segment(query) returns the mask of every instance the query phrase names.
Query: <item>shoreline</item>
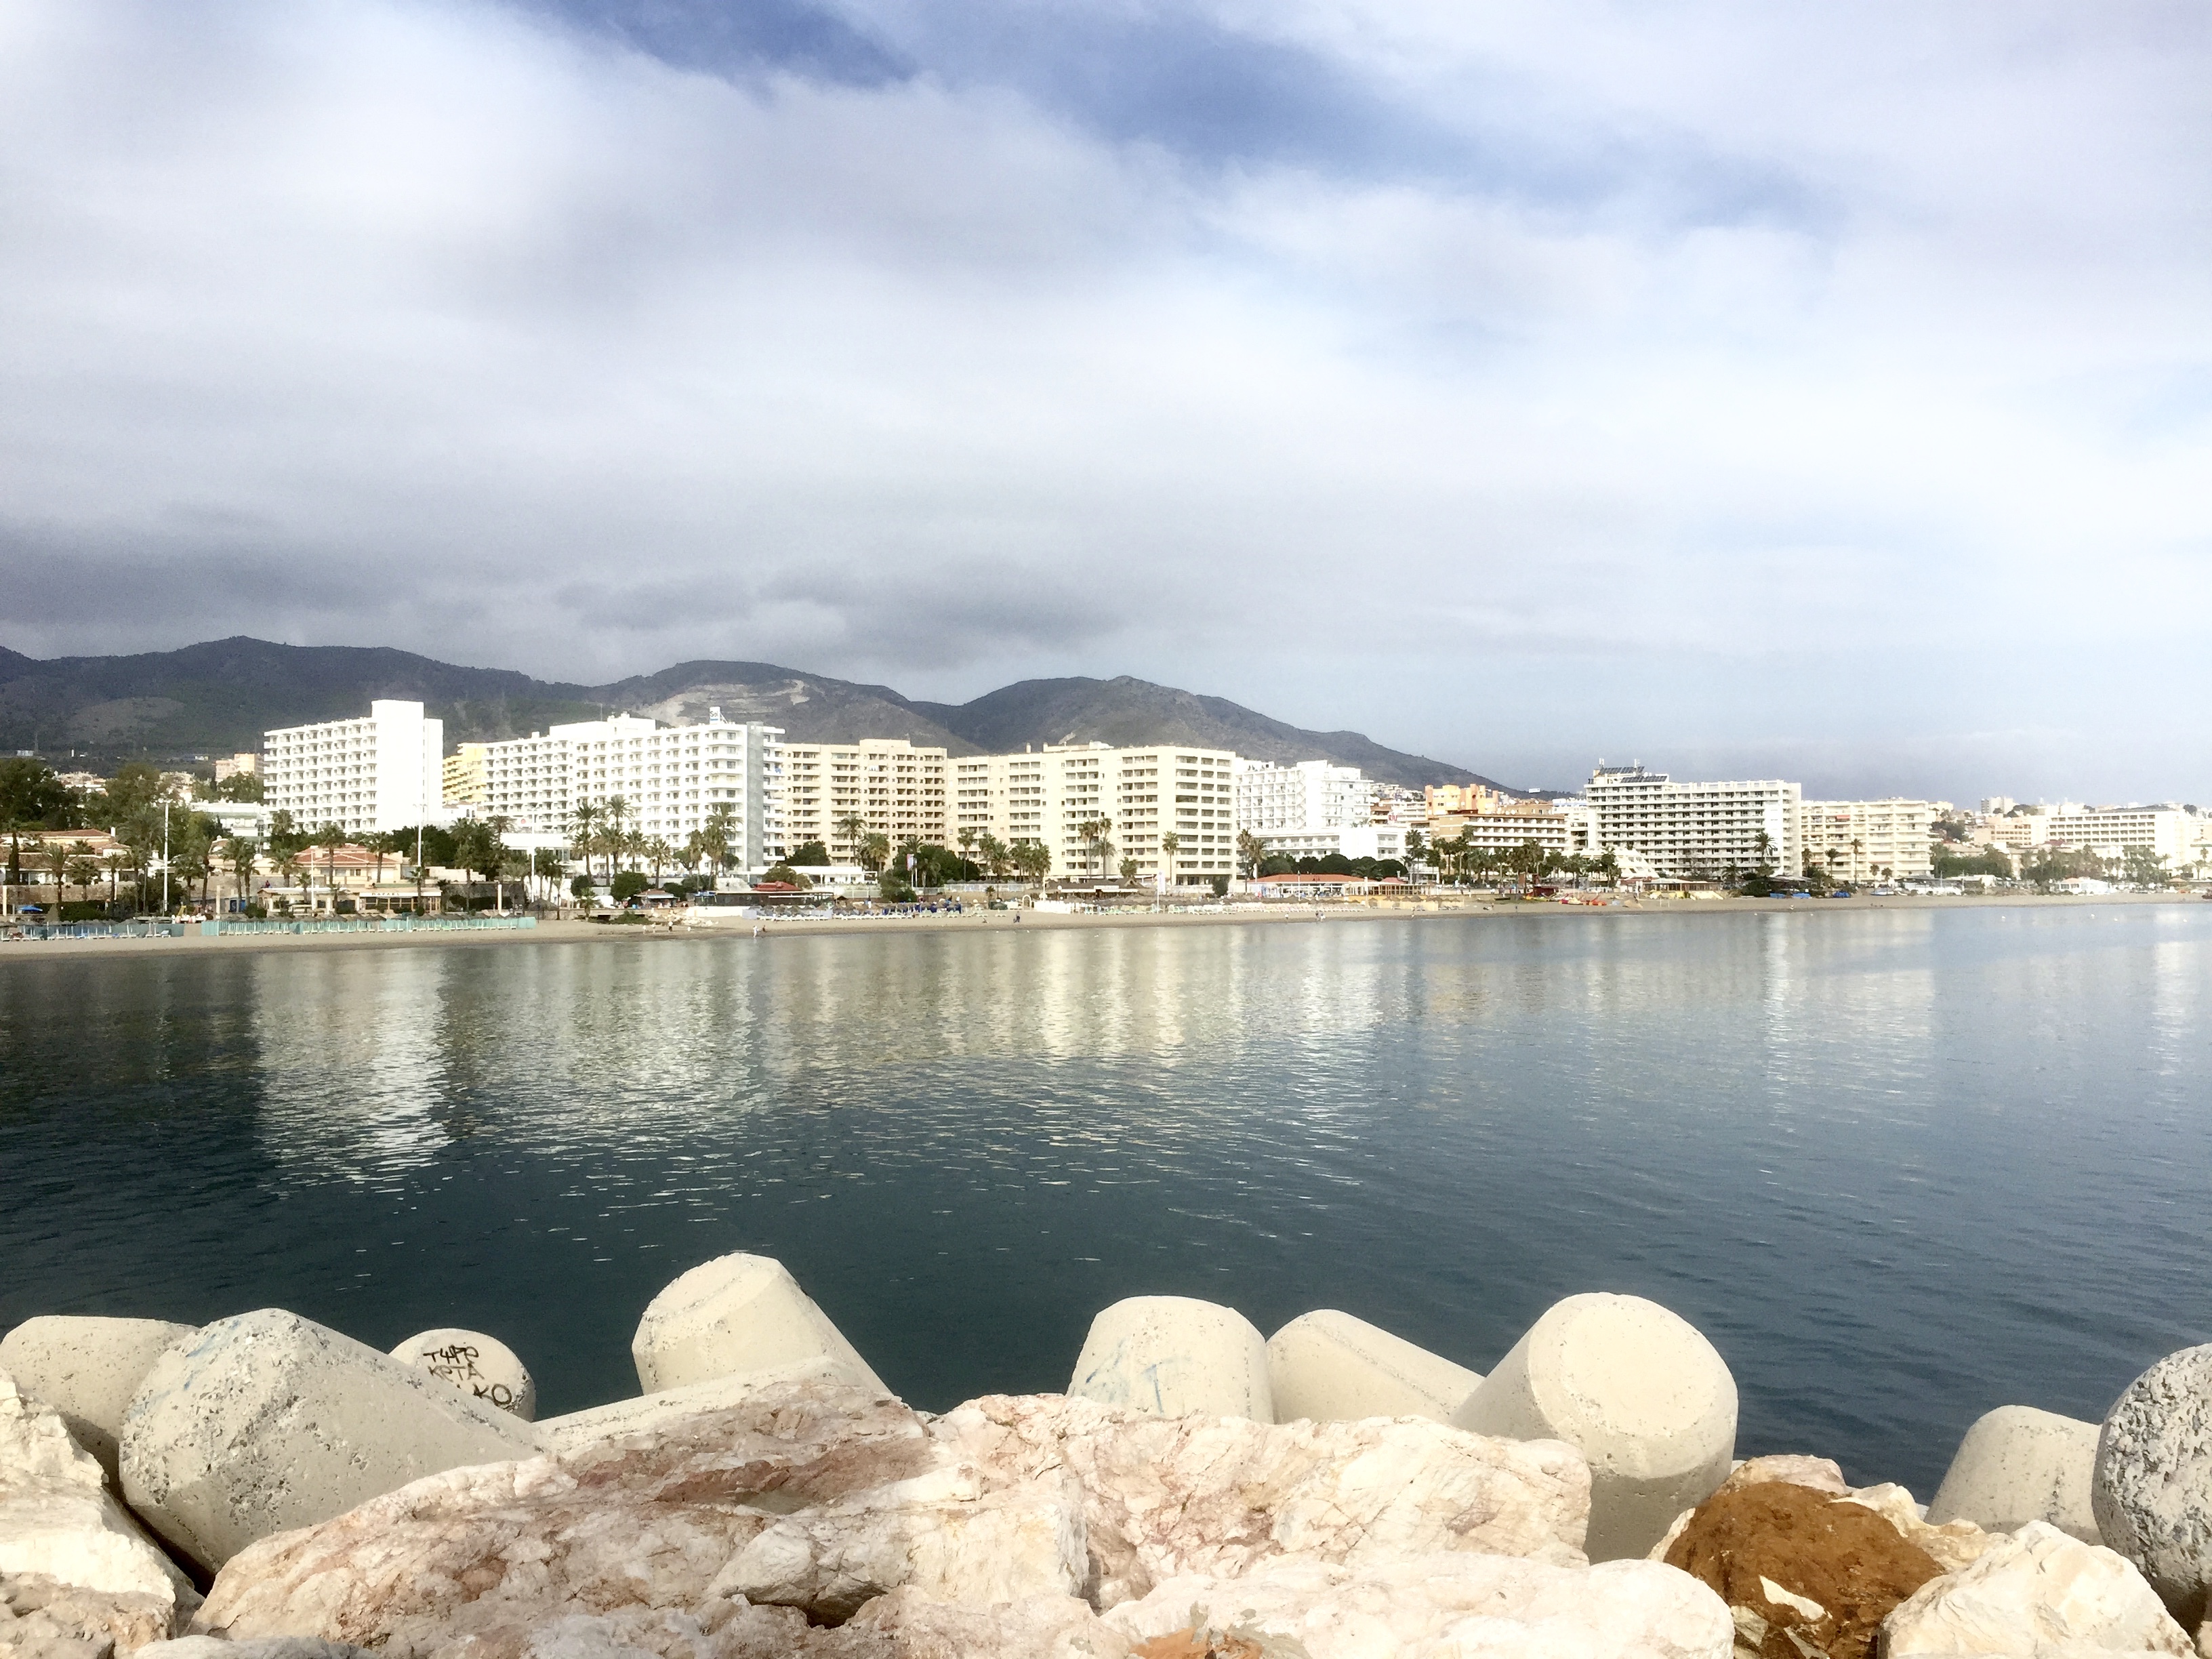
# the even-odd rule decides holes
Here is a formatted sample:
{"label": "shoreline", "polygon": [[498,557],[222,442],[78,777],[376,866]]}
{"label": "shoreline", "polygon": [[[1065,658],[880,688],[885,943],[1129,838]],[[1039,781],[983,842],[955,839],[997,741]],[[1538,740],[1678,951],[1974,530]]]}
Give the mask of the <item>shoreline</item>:
{"label": "shoreline", "polygon": [[755,944],[775,937],[1003,929],[1020,933],[1159,927],[1315,924],[1317,912],[1325,921],[1430,921],[1534,916],[1629,918],[1660,915],[1789,913],[1858,914],[1873,910],[1920,911],[2199,904],[2203,901],[2180,895],[2117,894],[2102,895],[1891,896],[1838,900],[1765,898],[1649,899],[1601,904],[1466,899],[1419,902],[1278,903],[1268,908],[1173,913],[1145,910],[1074,914],[979,910],[957,915],[769,919],[756,936],[751,921],[698,927],[604,924],[577,920],[543,921],[532,929],[379,933],[231,935],[0,941],[0,964],[112,957],[201,955],[258,951],[480,948],[532,944],[719,939]]}

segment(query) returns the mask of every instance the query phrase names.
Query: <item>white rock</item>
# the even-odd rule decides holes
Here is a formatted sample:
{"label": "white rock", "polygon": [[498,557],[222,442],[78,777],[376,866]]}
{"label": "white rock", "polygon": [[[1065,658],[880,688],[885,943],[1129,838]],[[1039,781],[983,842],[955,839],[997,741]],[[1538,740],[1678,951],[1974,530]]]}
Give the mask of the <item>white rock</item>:
{"label": "white rock", "polygon": [[1075,1595],[1084,1585],[1086,1561],[1080,1489],[1068,1478],[1005,1485],[979,1469],[952,1465],[911,1480],[882,1485],[774,1522],[736,1553],[707,1590],[710,1598],[740,1595],[753,1603],[799,1607],[814,1619],[846,1620],[878,1595],[903,1587],[930,1601],[986,1603]]}
{"label": "white rock", "polygon": [[1228,1577],[1283,1555],[1350,1564],[1417,1553],[1463,1550],[1581,1565],[1589,1475],[1582,1458],[1558,1442],[1512,1443],[1475,1436],[1417,1419],[1265,1425],[1234,1417],[1166,1419],[1063,1396],[989,1396],[965,1404],[931,1425],[931,1437],[954,1459],[1012,1480],[1053,1479],[1064,1468],[1081,1485],[1090,1561],[1085,1594],[1101,1607],[1146,1595],[1159,1579],[1189,1573]]}
{"label": "white rock", "polygon": [[1978,1559],[2004,1534],[1986,1532],[1972,1522],[1956,1520],[1936,1525],[1927,1520],[1908,1489],[1896,1483],[1885,1483],[1845,1490],[1842,1499],[1870,1510],[1888,1522],[1899,1535],[1931,1558],[1947,1573],[1958,1571]]}
{"label": "white rock", "polygon": [[535,1382],[520,1359],[501,1342],[484,1334],[452,1328],[441,1328],[417,1334],[392,1349],[391,1357],[444,1379],[477,1399],[527,1422],[536,1416]]}
{"label": "white rock", "polygon": [[1127,1638],[1097,1618],[1087,1603],[1076,1597],[1033,1597],[988,1605],[933,1602],[902,1588],[875,1599],[843,1627],[843,1636],[884,1638],[898,1659],[1123,1659],[1129,1650]]}
{"label": "white rock", "polygon": [[118,1438],[125,1413],[141,1381],[161,1352],[196,1328],[162,1321],[50,1315],[26,1321],[0,1339],[0,1369],[9,1372],[22,1391],[59,1413],[75,1441],[99,1461],[112,1482],[118,1479]]}
{"label": "white rock", "polygon": [[1728,1609],[1711,1589],[1673,1567],[1638,1561],[1575,1569],[1505,1558],[1455,1553],[1408,1557],[1348,1567],[1296,1559],[1267,1563],[1237,1578],[1185,1576],[1165,1581],[1144,1599],[1107,1612],[1103,1621],[1138,1643],[1194,1629],[1245,1638],[1258,1651],[1338,1659],[1730,1659],[1735,1634]]}
{"label": "white rock", "polygon": [[1445,1423],[1483,1379],[1480,1375],[1338,1310],[1322,1310],[1303,1315],[1279,1329],[1266,1345],[1270,1389],[1275,1420],[1352,1420],[1367,1417],[1421,1416]]}
{"label": "white rock", "polygon": [[374,1659],[367,1649],[305,1637],[275,1637],[233,1641],[202,1635],[183,1637],[151,1644],[139,1650],[141,1659]]}
{"label": "white rock", "polygon": [[2193,1627],[2207,1618],[2207,1584],[2212,1584],[2212,1344],[2179,1351],[2154,1364],[2124,1389],[2108,1413],[2101,1429],[2092,1480],[2092,1507],[2102,1540],[2136,1565],[2183,1625]]}
{"label": "white rock", "polygon": [[1455,1425],[1480,1433],[1522,1439],[1556,1438],[1577,1449],[1591,1464],[1592,1493],[1588,1553],[1593,1561],[1643,1557],[1680,1513],[1711,1495],[1731,1471],[1737,1415],[1736,1389],[1725,1363],[1700,1333],[1668,1310],[1641,1297],[1588,1293],[1566,1298],[1547,1311],[1453,1416]]}
{"label": "white rock", "polygon": [[647,1434],[698,1413],[738,1407],[759,1394],[791,1385],[811,1383],[892,1398],[863,1367],[830,1357],[818,1357],[740,1376],[719,1377],[542,1420],[534,1426],[549,1451],[563,1453],[622,1437]]}
{"label": "white rock", "polygon": [[649,1304],[634,1335],[632,1352],[641,1386],[648,1394],[719,1378],[763,1372],[799,1362],[824,1358],[842,1362],[864,1377],[871,1389],[884,1387],[863,1358],[777,1261],[739,1252],[700,1264],[671,1283]]}
{"label": "white rock", "polygon": [[2007,1655],[2028,1659],[2087,1659],[2106,1654],[2191,1655],[2191,1640],[2136,1570],[2113,1551],[2083,1542],[2041,1521],[2029,1521],[2010,1536],[1997,1539],[1973,1565],[1928,1583],[1893,1610],[1884,1621],[1882,1651],[1890,1659],[1922,1656]]}
{"label": "white rock", "polygon": [[1078,1358],[1067,1392],[1071,1395],[1168,1417],[1201,1414],[1240,1417],[1263,1423],[1274,1421],[1266,1341],[1250,1322],[1233,1310],[1201,1300],[1176,1297],[1137,1297],[1115,1303],[1096,1316]]}
{"label": "white rock", "polygon": [[337,1333],[282,1310],[268,1310],[216,1322],[164,1352],[149,1371],[124,1420],[121,1462],[125,1494],[136,1511],[183,1553],[212,1570],[259,1537],[322,1521],[437,1470],[532,1455],[540,1443],[530,1426],[427,1375]]}
{"label": "white rock", "polygon": [[1969,1520],[1987,1529],[2011,1531],[2033,1520],[2044,1521],[2088,1543],[2101,1542],[2090,1497],[2100,1426],[2025,1406],[2006,1406],[1986,1413],[1970,1426],[1927,1510],[1930,1522]]}
{"label": "white rock", "polygon": [[134,1646],[170,1632],[180,1611],[187,1614],[198,1602],[189,1584],[109,1492],[98,1462],[75,1443],[58,1413],[22,1394],[8,1374],[0,1370],[0,1581],[41,1581],[32,1607],[17,1607],[20,1594],[7,1598],[17,1618],[40,1612],[57,1630],[100,1628],[119,1645]]}

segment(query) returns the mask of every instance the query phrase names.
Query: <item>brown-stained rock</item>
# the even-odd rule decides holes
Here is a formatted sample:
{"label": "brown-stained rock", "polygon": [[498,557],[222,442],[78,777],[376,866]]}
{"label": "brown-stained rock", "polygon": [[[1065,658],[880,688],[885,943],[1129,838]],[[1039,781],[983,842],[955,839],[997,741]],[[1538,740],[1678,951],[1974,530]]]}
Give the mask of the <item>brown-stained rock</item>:
{"label": "brown-stained rock", "polygon": [[1727,1604],[1736,1626],[1738,1659],[1870,1659],[1881,1622],[1896,1606],[1943,1570],[1927,1553],[1905,1541],[1887,1521],[1869,1508],[1803,1486],[1773,1481],[1721,1492],[1698,1507],[1666,1554],[1666,1561],[1711,1586]]}

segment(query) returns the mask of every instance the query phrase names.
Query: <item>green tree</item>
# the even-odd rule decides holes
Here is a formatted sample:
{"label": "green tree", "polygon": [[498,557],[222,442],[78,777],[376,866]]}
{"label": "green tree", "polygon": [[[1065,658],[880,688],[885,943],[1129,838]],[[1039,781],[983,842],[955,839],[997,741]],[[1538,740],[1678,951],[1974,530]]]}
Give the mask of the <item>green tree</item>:
{"label": "green tree", "polygon": [[1133,855],[1125,854],[1120,860],[1117,869],[1121,881],[1126,885],[1134,885],[1139,872],[1139,862]]}
{"label": "green tree", "polygon": [[2171,885],[2171,872],[2166,869],[2166,859],[2148,847],[2133,846],[2124,849],[2122,867],[2125,880],[2131,885],[2144,890],[2162,890]]}
{"label": "green tree", "polygon": [[799,847],[790,854],[786,862],[793,866],[821,867],[829,866],[831,861],[827,847],[819,840],[810,840]]}
{"label": "green tree", "polygon": [[1053,862],[1050,849],[1039,841],[1024,840],[1017,843],[1012,851],[1012,860],[1017,871],[1032,883],[1042,884],[1049,875]]}
{"label": "green tree", "polygon": [[82,892],[89,893],[100,878],[102,867],[90,842],[81,839],[70,842],[66,873],[69,884],[74,884]]}
{"label": "green tree", "polygon": [[860,837],[856,844],[855,860],[862,868],[872,873],[879,873],[884,870],[890,856],[890,844],[888,836],[881,832],[869,832]]}
{"label": "green tree", "polygon": [[664,870],[676,865],[678,855],[675,850],[664,837],[654,836],[645,840],[639,849],[641,859],[651,869],[653,886],[659,887]]}
{"label": "green tree", "polygon": [[1404,839],[1405,862],[1408,877],[1413,876],[1428,848],[1427,840],[1423,831],[1418,829],[1408,829]]}
{"label": "green tree", "polygon": [[845,844],[848,856],[854,862],[869,868],[860,853],[862,839],[868,828],[864,817],[857,812],[849,811],[836,818],[833,827],[836,839]]}
{"label": "green tree", "polygon": [[1112,819],[1103,815],[1094,815],[1078,823],[1077,834],[1087,849],[1088,861],[1098,874],[1103,875],[1114,854],[1113,843],[1109,838],[1113,827]]}
{"label": "green tree", "polygon": [[613,900],[618,905],[626,904],[647,889],[647,878],[639,871],[618,871],[611,881],[611,890]]}
{"label": "green tree", "polygon": [[[1160,853],[1159,867],[1164,873],[1165,881],[1171,885],[1176,883],[1178,877],[1176,858],[1182,844],[1182,839],[1178,832],[1171,829],[1161,833],[1158,842]],[[1242,855],[1243,836],[1239,836],[1239,852]]]}
{"label": "green tree", "polygon": [[242,906],[250,900],[252,879],[259,854],[258,844],[252,836],[234,834],[222,842],[220,852],[231,868],[236,895]]}
{"label": "green tree", "polygon": [[732,847],[736,833],[734,803],[723,802],[714,805],[698,833],[701,851],[711,867],[711,873],[718,876],[727,868],[732,855]]}
{"label": "green tree", "polygon": [[233,802],[261,803],[266,799],[264,780],[255,773],[240,772],[216,783],[212,789],[211,799]]}
{"label": "green tree", "polygon": [[544,893],[549,891],[557,896],[560,879],[565,872],[566,861],[560,852],[556,848],[540,848],[531,854],[531,871],[533,877],[545,884],[540,890],[541,900]]}

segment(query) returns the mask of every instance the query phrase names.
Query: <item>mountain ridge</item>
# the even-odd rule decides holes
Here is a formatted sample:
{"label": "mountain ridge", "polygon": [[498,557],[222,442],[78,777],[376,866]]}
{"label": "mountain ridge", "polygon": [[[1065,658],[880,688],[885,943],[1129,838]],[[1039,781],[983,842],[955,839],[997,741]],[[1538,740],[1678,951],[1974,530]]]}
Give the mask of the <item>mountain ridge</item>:
{"label": "mountain ridge", "polygon": [[39,659],[0,646],[0,746],[98,763],[138,758],[169,761],[258,747],[263,731],[357,714],[378,696],[420,701],[447,724],[447,742],[500,740],[562,722],[629,711],[670,721],[702,720],[717,706],[726,717],[777,724],[797,740],[849,741],[860,737],[903,738],[963,755],[1096,738],[1114,744],[1184,743],[1223,748],[1267,761],[1328,759],[1401,787],[1473,782],[1508,788],[1462,766],[1389,748],[1356,731],[1310,732],[1224,699],[1125,676],[1024,680],[957,705],[912,700],[886,684],[852,682],[766,662],[701,659],[599,685],[540,680],[515,670],[461,666],[388,647],[289,646],[240,635],[158,653]]}

